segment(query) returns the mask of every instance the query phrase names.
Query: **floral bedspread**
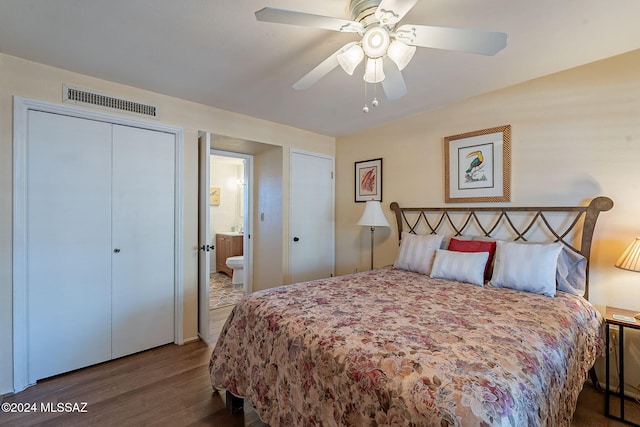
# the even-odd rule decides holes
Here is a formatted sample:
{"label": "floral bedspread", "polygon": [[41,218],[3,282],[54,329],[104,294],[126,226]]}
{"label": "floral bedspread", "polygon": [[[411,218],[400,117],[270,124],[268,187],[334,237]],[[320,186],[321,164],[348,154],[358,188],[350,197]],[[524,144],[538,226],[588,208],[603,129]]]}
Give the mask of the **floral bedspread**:
{"label": "floral bedspread", "polygon": [[262,419],[273,426],[362,426],[375,425],[440,426],[443,420],[454,426],[569,426],[579,394],[591,366],[604,349],[602,316],[583,298],[561,292],[554,297],[430,278],[424,275],[389,268],[380,270],[275,288],[250,294],[236,306],[227,321],[211,357],[210,370],[213,386],[245,398],[257,411]]}

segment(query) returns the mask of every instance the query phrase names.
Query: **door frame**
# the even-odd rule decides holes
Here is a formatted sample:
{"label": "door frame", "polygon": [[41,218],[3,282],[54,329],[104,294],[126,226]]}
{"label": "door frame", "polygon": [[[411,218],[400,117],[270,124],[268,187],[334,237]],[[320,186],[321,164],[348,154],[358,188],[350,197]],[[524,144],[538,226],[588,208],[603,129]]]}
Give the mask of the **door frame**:
{"label": "door frame", "polygon": [[29,386],[28,373],[28,312],[27,272],[28,268],[27,245],[27,163],[28,113],[32,110],[140,128],[173,134],[175,139],[175,180],[174,239],[174,344],[184,344],[183,329],[184,269],[183,228],[183,166],[184,138],[182,128],[164,124],[136,119],[54,103],[14,96],[13,147],[13,363],[13,391],[18,392]]}
{"label": "door frame", "polygon": [[210,206],[209,202],[211,137],[210,133],[200,131],[198,139],[198,217],[198,335],[201,340],[210,345],[209,339],[210,329],[210,318],[209,314],[210,296],[210,255],[212,243],[210,236]]}
{"label": "door frame", "polygon": [[243,265],[245,281],[243,287],[246,294],[253,292],[253,202],[254,175],[253,171],[254,165],[254,155],[221,150],[211,148],[210,155],[214,155],[226,157],[239,158],[245,160],[244,173],[245,187],[243,197],[244,208],[243,231],[243,245],[244,261]]}
{"label": "door frame", "polygon": [[[333,156],[297,149],[291,149],[289,156],[289,183],[293,182],[293,170],[294,154],[303,155],[315,157],[331,161],[332,175],[331,198],[331,202],[332,222],[333,226],[330,232],[332,244],[331,247],[331,276],[335,276],[335,182],[335,159]],[[291,228],[293,217],[292,191],[290,185],[289,190],[289,213],[288,236],[288,243],[287,247],[288,253],[288,282],[292,284],[293,268],[292,256],[293,248],[292,232]]]}

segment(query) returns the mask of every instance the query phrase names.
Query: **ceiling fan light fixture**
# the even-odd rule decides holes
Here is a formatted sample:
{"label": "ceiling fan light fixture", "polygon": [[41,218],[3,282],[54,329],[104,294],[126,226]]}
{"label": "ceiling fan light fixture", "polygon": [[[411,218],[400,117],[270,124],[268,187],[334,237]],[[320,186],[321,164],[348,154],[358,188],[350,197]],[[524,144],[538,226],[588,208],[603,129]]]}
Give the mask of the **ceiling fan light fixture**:
{"label": "ceiling fan light fixture", "polygon": [[388,31],[382,27],[378,26],[374,26],[366,31],[362,39],[362,47],[366,55],[371,58],[380,58],[386,54],[390,43],[390,39]]}
{"label": "ceiling fan light fixture", "polygon": [[353,45],[344,51],[337,55],[337,59],[339,64],[345,72],[349,75],[353,75],[356,67],[362,62],[364,58],[364,54],[363,50],[358,44]]}
{"label": "ceiling fan light fixture", "polygon": [[[295,25],[336,31],[357,33],[360,37],[360,41],[353,41],[344,45],[310,71],[292,86],[295,90],[307,89],[340,65],[348,75],[352,75],[363,59],[367,59],[363,78],[365,82],[374,84],[374,98],[371,105],[375,106],[377,102],[375,95],[376,83],[380,83],[387,100],[395,100],[407,94],[407,89],[402,72],[412,60],[418,47],[448,50],[485,55],[494,55],[506,47],[507,34],[499,32],[427,25],[399,24],[419,0],[347,0],[349,5],[350,19],[319,15],[291,10],[266,7],[255,12],[256,19],[260,21]],[[395,64],[384,63],[387,57]],[[369,110],[365,102],[364,113]],[[367,84],[365,84],[365,101]]]}
{"label": "ceiling fan light fixture", "polygon": [[379,83],[385,79],[385,75],[383,69],[383,58],[379,57],[377,58],[368,58],[366,65],[365,73],[363,79],[368,83]]}
{"label": "ceiling fan light fixture", "polygon": [[398,40],[394,40],[390,45],[387,52],[388,57],[397,65],[399,70],[403,70],[409,63],[412,59],[415,54],[416,50],[416,46],[410,46]]}

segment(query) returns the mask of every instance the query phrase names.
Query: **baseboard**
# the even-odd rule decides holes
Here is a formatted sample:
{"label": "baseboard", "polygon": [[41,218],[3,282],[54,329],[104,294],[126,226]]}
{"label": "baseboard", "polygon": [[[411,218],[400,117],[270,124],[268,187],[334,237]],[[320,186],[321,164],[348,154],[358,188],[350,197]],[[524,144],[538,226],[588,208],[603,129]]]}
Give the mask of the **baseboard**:
{"label": "baseboard", "polygon": [[194,337],[185,338],[183,344],[187,344],[193,342],[202,340],[202,341],[206,342],[204,339],[203,341],[199,335]]}

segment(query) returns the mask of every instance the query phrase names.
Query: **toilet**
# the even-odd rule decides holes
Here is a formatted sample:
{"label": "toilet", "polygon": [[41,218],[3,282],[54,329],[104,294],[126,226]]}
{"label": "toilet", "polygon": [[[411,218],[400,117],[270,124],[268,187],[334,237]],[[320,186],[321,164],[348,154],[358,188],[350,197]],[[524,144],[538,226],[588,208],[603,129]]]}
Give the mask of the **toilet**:
{"label": "toilet", "polygon": [[242,255],[230,257],[226,259],[226,266],[233,270],[232,279],[232,285],[238,285],[243,284],[244,279],[243,272],[243,266],[244,260]]}

